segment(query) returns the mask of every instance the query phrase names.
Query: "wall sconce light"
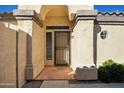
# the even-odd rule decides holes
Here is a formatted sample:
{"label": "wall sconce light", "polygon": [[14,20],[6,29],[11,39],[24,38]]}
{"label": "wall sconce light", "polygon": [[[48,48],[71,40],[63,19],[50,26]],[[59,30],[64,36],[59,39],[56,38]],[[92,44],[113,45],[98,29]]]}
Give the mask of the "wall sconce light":
{"label": "wall sconce light", "polygon": [[107,38],[108,36],[108,35],[107,31],[103,31],[100,33],[100,37],[103,39]]}

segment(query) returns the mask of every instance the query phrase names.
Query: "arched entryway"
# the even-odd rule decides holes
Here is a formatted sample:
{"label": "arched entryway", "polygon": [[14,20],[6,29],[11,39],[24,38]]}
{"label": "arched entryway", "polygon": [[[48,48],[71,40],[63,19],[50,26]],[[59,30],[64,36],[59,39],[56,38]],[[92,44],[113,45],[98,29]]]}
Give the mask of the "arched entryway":
{"label": "arched entryway", "polygon": [[66,5],[44,5],[41,10],[41,14],[40,14],[43,21],[45,33],[45,62],[44,60],[45,67],[44,69],[38,77],[36,78],[37,80],[42,79],[74,79],[73,75],[71,74],[72,70],[70,67],[70,34],[71,31],[69,17],[68,9]]}
{"label": "arched entryway", "polygon": [[42,6],[41,12],[43,21],[44,21],[44,27],[46,35],[45,38],[46,39],[45,42],[45,65],[49,65],[53,66],[58,65],[70,65],[70,59],[69,61],[70,53],[69,49],[70,45],[70,23],[68,15],[68,9],[66,5],[45,5],[47,6]]}

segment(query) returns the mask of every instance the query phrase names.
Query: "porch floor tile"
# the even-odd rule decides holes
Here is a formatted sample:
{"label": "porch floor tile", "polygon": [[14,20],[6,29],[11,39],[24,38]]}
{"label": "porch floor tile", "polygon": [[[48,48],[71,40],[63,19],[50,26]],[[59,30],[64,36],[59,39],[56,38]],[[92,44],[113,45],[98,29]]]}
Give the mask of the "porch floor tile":
{"label": "porch floor tile", "polygon": [[35,80],[74,80],[75,79],[72,69],[68,67],[62,66],[64,67],[57,66],[59,67],[45,67],[41,73],[37,76]]}

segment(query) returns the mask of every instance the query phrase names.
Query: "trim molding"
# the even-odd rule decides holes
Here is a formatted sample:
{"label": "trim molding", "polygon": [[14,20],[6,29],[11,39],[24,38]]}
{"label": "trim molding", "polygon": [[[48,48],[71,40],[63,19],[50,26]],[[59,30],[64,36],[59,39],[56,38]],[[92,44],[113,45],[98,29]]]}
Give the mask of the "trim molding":
{"label": "trim molding", "polygon": [[124,16],[97,16],[96,20],[99,22],[99,21],[108,22],[124,22]]}
{"label": "trim molding", "polygon": [[117,22],[111,21],[107,22],[103,21],[97,21],[96,20],[95,25],[99,24],[97,25],[124,25],[124,22]]}
{"label": "trim molding", "polygon": [[110,13],[106,12],[104,13],[98,12],[98,13],[92,10],[80,10],[78,11],[77,12],[75,18],[73,21],[73,28],[74,28],[78,21],[87,20],[94,20],[94,24],[111,25],[124,25],[124,13],[118,13],[114,12]]}
{"label": "trim molding", "polygon": [[76,13],[76,15],[73,21],[73,27],[71,28],[74,28],[78,22],[78,21],[85,20],[96,20],[97,12],[96,12],[92,10],[78,10]]}
{"label": "trim molding", "polygon": [[38,14],[33,10],[16,10],[12,12],[1,12],[0,15],[0,20],[16,20],[14,21],[19,20],[31,20],[35,21],[38,25],[42,27],[43,25],[43,23],[41,19],[40,19]]}
{"label": "trim molding", "polygon": [[32,20],[36,22],[36,23],[42,27],[43,26],[43,22],[42,21],[39,17],[37,13],[33,10],[15,10],[14,12],[13,10],[13,15],[16,19],[17,20]]}

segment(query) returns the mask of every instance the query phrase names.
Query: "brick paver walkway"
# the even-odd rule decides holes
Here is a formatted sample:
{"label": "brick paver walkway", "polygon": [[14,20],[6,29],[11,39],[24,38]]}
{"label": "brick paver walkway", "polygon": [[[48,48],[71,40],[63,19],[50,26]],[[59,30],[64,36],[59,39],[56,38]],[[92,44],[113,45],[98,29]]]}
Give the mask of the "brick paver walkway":
{"label": "brick paver walkway", "polygon": [[35,80],[71,80],[75,79],[74,75],[71,68],[63,66],[64,67],[58,67],[60,66],[56,67],[45,67],[43,71],[38,75],[38,78],[37,76]]}

